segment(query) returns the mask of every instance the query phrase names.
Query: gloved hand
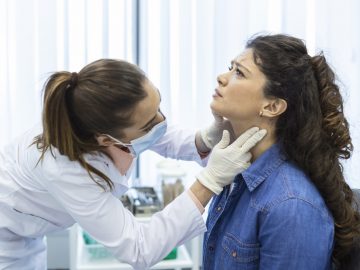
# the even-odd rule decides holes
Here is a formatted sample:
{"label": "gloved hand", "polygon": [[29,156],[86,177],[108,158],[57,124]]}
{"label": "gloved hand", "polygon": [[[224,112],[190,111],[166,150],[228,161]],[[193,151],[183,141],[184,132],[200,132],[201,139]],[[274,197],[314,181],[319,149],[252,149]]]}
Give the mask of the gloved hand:
{"label": "gloved hand", "polygon": [[[230,122],[214,112],[212,112],[214,117],[214,119],[213,123],[209,126],[199,131],[200,133],[200,137],[203,143],[208,149],[212,149],[222,138],[223,133],[224,129],[229,131],[231,136],[234,137],[233,130],[231,125]],[[203,149],[199,149],[203,151],[205,150]]]}
{"label": "gloved hand", "polygon": [[207,166],[197,175],[197,179],[207,188],[217,194],[221,192],[224,186],[231,184],[237,174],[239,174],[250,166],[251,153],[248,151],[252,148],[265,136],[267,130],[260,130],[256,127],[246,130],[238,139],[236,139],[233,143],[229,145],[230,139],[230,135],[228,131],[224,129],[221,141],[214,147],[209,158]]}

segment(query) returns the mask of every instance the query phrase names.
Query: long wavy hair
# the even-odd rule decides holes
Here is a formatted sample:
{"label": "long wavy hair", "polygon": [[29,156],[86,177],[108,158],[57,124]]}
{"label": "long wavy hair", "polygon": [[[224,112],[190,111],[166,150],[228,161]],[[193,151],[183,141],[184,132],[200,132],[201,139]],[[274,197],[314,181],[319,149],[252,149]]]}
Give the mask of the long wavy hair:
{"label": "long wavy hair", "polygon": [[343,102],[335,76],[322,53],[313,57],[309,56],[305,45],[302,40],[286,35],[260,35],[249,40],[246,47],[253,50],[254,61],[265,75],[267,80],[264,90],[264,95],[285,99],[288,105],[287,110],[279,118],[276,125],[276,137],[283,142],[283,149],[286,155],[307,173],[319,191],[332,214],[335,225],[335,241],[332,258],[337,269],[346,269],[347,263],[350,259],[349,254],[360,234],[360,216],[358,212],[358,206],[354,207],[353,192],[345,181],[340,160],[350,158],[353,148],[349,131],[349,126],[343,111]]}
{"label": "long wavy hair", "polygon": [[[78,74],[66,71],[56,72],[50,76],[44,86],[44,102],[42,115],[43,133],[36,137],[34,141],[41,153],[38,163],[44,159],[44,155],[48,150],[53,154],[53,146],[63,155],[67,156],[69,160],[79,162],[87,171],[92,180],[105,190],[107,186],[110,190],[114,187],[111,179],[103,173],[86,162],[83,154],[99,151],[104,151],[105,146],[100,146],[96,139],[96,135],[103,134],[109,134],[115,137],[123,137],[121,130],[132,125],[132,114],[137,104],[147,96],[143,86],[147,79],[142,70],[136,66],[125,61],[110,59],[100,59],[85,66]],[[101,180],[96,180],[95,175],[99,176]]]}

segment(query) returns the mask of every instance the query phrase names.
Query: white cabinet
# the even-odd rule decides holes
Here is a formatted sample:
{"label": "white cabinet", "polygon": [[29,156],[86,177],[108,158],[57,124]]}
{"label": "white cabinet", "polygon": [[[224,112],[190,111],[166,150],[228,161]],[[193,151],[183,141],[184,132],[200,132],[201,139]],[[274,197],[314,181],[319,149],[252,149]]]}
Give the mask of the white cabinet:
{"label": "white cabinet", "polygon": [[[74,225],[71,229],[70,236],[70,270],[118,270],[133,269],[129,264],[122,263],[111,257],[99,255],[106,258],[95,259],[91,257],[92,252],[85,243],[83,237],[83,231],[78,225]],[[163,260],[150,269],[166,269],[177,270],[186,269],[199,270],[200,258],[200,243],[199,236],[189,241],[190,242],[177,248],[177,259],[167,260]],[[106,252],[103,247],[99,245],[98,247],[102,252]],[[146,222],[146,218],[139,218],[140,221]],[[190,246],[191,250],[191,256],[189,251],[186,246]]]}

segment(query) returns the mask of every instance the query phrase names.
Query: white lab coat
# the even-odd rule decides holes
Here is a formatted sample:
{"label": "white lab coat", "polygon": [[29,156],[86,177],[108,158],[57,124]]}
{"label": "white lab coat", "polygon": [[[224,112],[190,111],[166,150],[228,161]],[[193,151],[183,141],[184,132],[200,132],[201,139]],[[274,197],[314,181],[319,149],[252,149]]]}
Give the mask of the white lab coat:
{"label": "white lab coat", "polygon": [[[36,167],[40,154],[35,145],[31,145],[34,137],[41,133],[41,127],[37,126],[4,148],[0,154],[0,269],[46,269],[46,249],[44,238],[45,234],[67,228],[76,222],[96,240],[109,249],[119,260],[129,263],[136,269],[146,269],[167,255],[172,248],[205,231],[206,227],[199,210],[186,192],[181,195],[163,210],[152,217],[150,223],[146,224],[137,222],[132,214],[125,208],[117,197],[126,191],[126,184],[124,179],[108,157],[102,153],[86,155],[86,159],[90,164],[109,176],[115,185],[115,190],[111,192],[102,190],[94,181],[90,179],[85,169],[77,162],[70,161],[66,156],[60,155],[57,150],[46,153],[44,161]],[[167,132],[160,142],[151,149],[164,156],[186,160],[195,160],[202,163],[194,145],[194,135],[184,131],[169,127]]]}

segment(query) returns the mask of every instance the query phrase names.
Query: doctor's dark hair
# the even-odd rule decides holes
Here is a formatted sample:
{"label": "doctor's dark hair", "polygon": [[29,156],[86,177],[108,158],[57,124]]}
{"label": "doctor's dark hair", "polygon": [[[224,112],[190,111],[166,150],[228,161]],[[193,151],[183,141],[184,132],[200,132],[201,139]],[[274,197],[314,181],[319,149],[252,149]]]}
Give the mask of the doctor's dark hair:
{"label": "doctor's dark hair", "polygon": [[[122,138],[121,130],[133,124],[131,116],[137,104],[147,96],[143,86],[147,79],[144,73],[136,66],[124,61],[108,59],[100,59],[85,66],[78,74],[64,71],[52,74],[44,85],[44,101],[42,117],[43,127],[43,133],[36,137],[34,142],[42,153],[39,161],[43,160],[45,154],[48,149],[53,153],[52,147],[56,147],[60,154],[65,155],[72,161],[78,161],[87,171],[92,179],[100,186],[105,189],[106,185],[112,190],[114,184],[106,175],[85,161],[83,154],[104,150],[104,146],[100,146],[96,139],[96,135],[109,134],[114,137]],[[93,174],[101,177],[101,181],[94,179]],[[104,187],[102,179],[106,183]]]}
{"label": "doctor's dark hair", "polygon": [[335,75],[322,53],[313,57],[308,56],[306,46],[302,40],[286,35],[265,35],[263,36],[256,36],[248,41],[246,47],[252,49],[254,61],[267,78],[264,90],[265,96],[276,97],[286,100],[287,104],[287,109],[279,118],[276,124],[276,131],[277,139],[282,142],[282,146],[286,155],[308,174],[322,196],[334,219],[335,227],[335,243],[332,258],[337,269],[347,269],[347,264],[350,260],[349,253],[360,236],[360,214],[356,211],[359,207],[355,203],[353,193],[344,179],[343,170],[340,159],[349,159],[353,148],[349,132],[349,126],[343,111],[343,100],[338,86],[335,81]]}

